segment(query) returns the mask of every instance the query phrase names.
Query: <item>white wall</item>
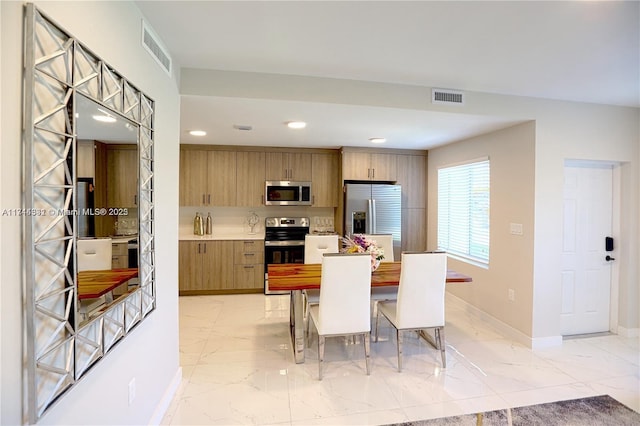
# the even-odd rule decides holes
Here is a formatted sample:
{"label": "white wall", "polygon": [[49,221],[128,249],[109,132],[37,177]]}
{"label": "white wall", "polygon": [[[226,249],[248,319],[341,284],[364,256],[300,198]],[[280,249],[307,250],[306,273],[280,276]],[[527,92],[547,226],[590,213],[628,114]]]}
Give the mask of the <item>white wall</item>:
{"label": "white wall", "polygon": [[[91,371],[42,418],[40,424],[144,424],[149,423],[166,393],[180,374],[178,344],[177,265],[179,123],[179,96],[176,80],[166,75],[140,45],[141,16],[136,6],[129,2],[35,2],[39,8],[156,101],[155,140],[155,181],[156,221],[157,309]],[[21,349],[23,316],[21,291],[23,251],[20,218],[1,217],[0,226],[1,238],[0,255],[1,375],[0,424],[22,424],[22,353]],[[1,179],[0,189],[2,208],[21,207],[21,147],[23,3],[2,1],[0,7],[2,48],[1,52],[2,114],[0,127],[2,138],[0,149]],[[128,382],[136,377],[137,396],[132,405],[128,406],[127,395]]]}
{"label": "white wall", "polygon": [[[622,210],[620,214],[620,234],[614,236],[619,243],[618,260],[615,267],[619,268],[619,310],[618,321],[621,332],[636,332],[640,326],[638,311],[638,237],[638,194],[639,170],[638,157],[640,133],[640,109],[580,103],[480,94],[469,107],[473,112],[481,111],[493,115],[528,117],[535,120],[535,165],[533,285],[532,292],[533,309],[530,336],[532,346],[539,347],[560,342],[560,283],[562,240],[563,165],[565,159],[583,159],[609,161],[623,163],[621,175],[621,190]],[[518,330],[518,318],[512,317],[505,322]],[[483,304],[475,306],[486,311],[491,311],[488,306]],[[452,145],[441,150],[455,149]],[[488,287],[493,284],[480,282]]]}
{"label": "white wall", "polygon": [[[488,269],[450,258],[448,264],[453,269],[472,276],[474,283],[447,286],[447,290],[495,318],[518,330],[522,336],[531,336],[533,299],[534,196],[535,122],[530,122],[428,151],[428,245],[428,249],[437,250],[437,174],[439,168],[488,156],[490,163],[490,263]],[[523,225],[523,235],[510,235],[510,222]],[[515,301],[508,301],[508,289],[514,289]]]}

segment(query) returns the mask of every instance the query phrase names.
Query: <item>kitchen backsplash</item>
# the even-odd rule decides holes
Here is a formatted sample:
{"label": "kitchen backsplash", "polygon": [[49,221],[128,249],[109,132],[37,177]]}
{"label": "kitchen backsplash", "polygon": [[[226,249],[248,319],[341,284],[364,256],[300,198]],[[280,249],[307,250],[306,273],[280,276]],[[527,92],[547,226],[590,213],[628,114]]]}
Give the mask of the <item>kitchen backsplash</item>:
{"label": "kitchen backsplash", "polygon": [[193,234],[193,220],[197,212],[201,213],[202,217],[206,219],[207,213],[211,213],[213,226],[213,234],[250,234],[249,216],[254,212],[259,218],[253,230],[258,234],[264,234],[264,222],[266,217],[310,217],[310,231],[328,231],[334,229],[333,217],[334,213],[334,208],[322,208],[287,206],[269,206],[267,207],[248,208],[228,207],[181,207],[179,213],[179,235]]}

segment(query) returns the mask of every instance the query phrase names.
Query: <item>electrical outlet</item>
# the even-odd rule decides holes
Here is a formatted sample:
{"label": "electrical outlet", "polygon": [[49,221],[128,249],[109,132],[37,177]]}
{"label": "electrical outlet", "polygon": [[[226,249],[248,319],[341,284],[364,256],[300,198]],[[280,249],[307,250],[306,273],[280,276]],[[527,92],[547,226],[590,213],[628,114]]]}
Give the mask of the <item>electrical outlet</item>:
{"label": "electrical outlet", "polygon": [[135,377],[133,378],[132,378],[128,385],[128,404],[131,405],[135,399],[136,395],[136,381]]}
{"label": "electrical outlet", "polygon": [[508,289],[508,299],[511,301],[515,301],[515,293],[514,289]]}

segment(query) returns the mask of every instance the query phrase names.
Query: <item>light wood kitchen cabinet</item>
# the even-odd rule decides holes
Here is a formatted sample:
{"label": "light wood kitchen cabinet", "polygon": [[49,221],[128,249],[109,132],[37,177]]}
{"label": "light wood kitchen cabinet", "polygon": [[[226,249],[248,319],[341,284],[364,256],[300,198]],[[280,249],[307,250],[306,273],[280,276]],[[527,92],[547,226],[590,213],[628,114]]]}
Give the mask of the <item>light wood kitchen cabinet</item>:
{"label": "light wood kitchen cabinet", "polygon": [[397,177],[397,173],[396,154],[375,153],[355,151],[343,151],[342,156],[342,168],[343,180],[357,180],[380,181],[396,181]]}
{"label": "light wood kitchen cabinet", "polygon": [[123,242],[119,243],[112,243],[112,269],[127,268],[128,266],[128,242]]}
{"label": "light wood kitchen cabinet", "polygon": [[402,209],[402,251],[425,251],[427,248],[427,224],[426,209],[414,208],[407,209]]}
{"label": "light wood kitchen cabinet", "polygon": [[427,168],[427,157],[419,155],[397,155],[397,183],[402,186],[402,208],[426,208]]}
{"label": "light wood kitchen cabinet", "polygon": [[264,288],[264,244],[262,240],[245,240],[241,241],[234,241],[234,261],[235,265],[234,276],[234,286],[235,290],[245,292],[263,292]]}
{"label": "light wood kitchen cabinet", "polygon": [[107,207],[135,207],[138,203],[138,156],[137,145],[121,146],[116,148],[108,147],[107,152]]}
{"label": "light wood kitchen cabinet", "polygon": [[235,206],[236,202],[236,153],[228,151],[181,150],[180,165],[180,206]]}
{"label": "light wood kitchen cabinet", "polygon": [[266,174],[265,169],[266,154],[263,152],[236,152],[237,194],[236,205],[242,207],[251,207],[264,205],[264,199]]}
{"label": "light wood kitchen cabinet", "polygon": [[234,289],[234,250],[233,241],[221,241],[208,240],[204,241],[179,241],[179,289],[180,295],[201,294],[224,294]]}
{"label": "light wood kitchen cabinet", "polygon": [[266,152],[266,180],[277,181],[311,181],[312,177],[312,155],[308,153],[284,152]]}
{"label": "light wood kitchen cabinet", "polygon": [[426,214],[427,196],[426,192],[427,184],[427,159],[426,155],[404,155],[400,154],[396,156],[397,158],[397,183],[402,186],[402,250],[409,251],[421,251],[426,250],[427,241],[426,240],[427,229],[426,224]]}
{"label": "light wood kitchen cabinet", "polygon": [[90,140],[79,140],[77,147],[77,177],[86,177],[95,178],[95,161],[96,163],[95,154],[94,141]]}
{"label": "light wood kitchen cabinet", "polygon": [[337,207],[339,195],[339,155],[336,153],[312,153],[312,203],[313,207]]}

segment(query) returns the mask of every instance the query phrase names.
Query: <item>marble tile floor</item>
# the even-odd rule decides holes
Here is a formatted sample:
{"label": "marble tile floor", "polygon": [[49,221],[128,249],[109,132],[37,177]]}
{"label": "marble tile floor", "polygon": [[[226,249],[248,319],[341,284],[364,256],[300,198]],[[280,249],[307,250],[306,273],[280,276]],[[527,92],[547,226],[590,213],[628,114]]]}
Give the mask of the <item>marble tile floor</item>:
{"label": "marble tile floor", "polygon": [[377,425],[448,416],[604,394],[608,394],[636,411],[640,411],[640,339],[609,335],[567,340],[559,347],[533,351],[503,336],[487,324],[448,301],[446,315],[447,368],[442,370],[439,352],[411,333],[406,334],[403,373],[397,373],[395,334],[387,323],[381,322],[380,341],[372,344],[372,374],[366,375],[362,344],[338,337],[327,339],[323,381],[318,381],[317,336],[312,331],[305,364],[294,364],[288,332],[289,296],[273,295],[227,295],[180,297],[180,350],[183,380],[162,422],[167,425]]}

